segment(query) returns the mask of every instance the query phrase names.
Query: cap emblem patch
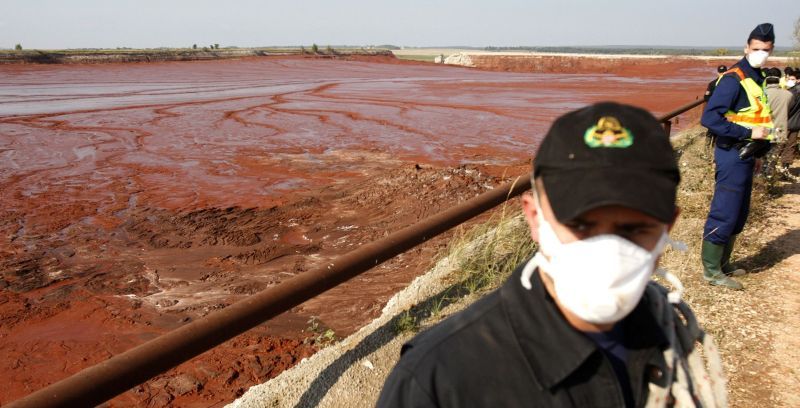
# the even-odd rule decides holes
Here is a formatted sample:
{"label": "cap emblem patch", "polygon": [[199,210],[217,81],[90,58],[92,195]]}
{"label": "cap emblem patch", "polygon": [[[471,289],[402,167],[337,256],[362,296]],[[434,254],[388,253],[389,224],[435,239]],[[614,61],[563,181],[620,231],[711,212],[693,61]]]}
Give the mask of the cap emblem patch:
{"label": "cap emblem patch", "polygon": [[611,116],[605,116],[600,118],[596,125],[591,127],[585,132],[584,139],[586,144],[592,148],[627,148],[633,144],[633,134],[626,128],[622,127],[618,119]]}

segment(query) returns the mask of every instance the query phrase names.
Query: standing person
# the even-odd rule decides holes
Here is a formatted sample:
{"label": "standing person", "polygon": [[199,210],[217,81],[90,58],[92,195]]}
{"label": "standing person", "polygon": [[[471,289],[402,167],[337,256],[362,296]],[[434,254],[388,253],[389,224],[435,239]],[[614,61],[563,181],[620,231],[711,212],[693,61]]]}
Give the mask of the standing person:
{"label": "standing person", "polygon": [[772,112],[772,118],[775,128],[774,135],[774,139],[777,144],[777,152],[773,155],[767,168],[768,173],[772,171],[774,167],[780,173],[782,167],[775,159],[779,159],[787,145],[788,112],[793,96],[791,92],[781,87],[780,80],[783,76],[779,68],[770,68],[764,71],[766,76],[765,81],[766,86],[765,89],[768,99],[770,108]]}
{"label": "standing person", "polygon": [[740,290],[744,287],[732,277],[744,274],[745,270],[734,268],[729,262],[737,234],[743,230],[749,211],[755,158],[763,156],[769,148],[770,133],[773,127],[770,108],[762,88],[764,79],[760,70],[773,50],[775,37],[772,23],[759,24],[751,33],[744,49],[745,56],[735,64],[721,77],[702,114],[701,123],[713,133],[715,141],[714,158],[715,166],[715,188],[708,217],[704,228],[701,255],[704,271],[703,276],[710,284]]}
{"label": "standing person", "polygon": [[723,74],[727,71],[727,67],[724,65],[718,65],[717,68],[717,77],[708,83],[707,88],[704,95],[704,101],[708,101],[711,95],[716,87],[717,83]]}
{"label": "standing person", "polygon": [[790,181],[794,181],[795,177],[789,173],[789,168],[797,156],[798,146],[798,133],[800,133],[800,85],[796,84],[800,73],[796,70],[790,70],[787,74],[787,88],[793,95],[788,111],[788,119],[787,128],[788,130],[787,139],[779,156],[779,172],[781,176]]}
{"label": "standing person", "polygon": [[[556,120],[543,140],[533,162],[532,193],[522,197],[523,212],[533,239],[539,243],[539,252],[522,264],[499,289],[403,345],[399,362],[388,377],[376,406],[381,407],[631,407],[691,406],[718,407],[727,404],[719,357],[709,337],[698,327],[690,309],[679,298],[679,292],[671,293],[650,279],[669,240],[668,234],[677,216],[676,193],[680,175],[668,136],[655,118],[643,109],[607,102],[570,112]],[[712,366],[708,372],[694,343],[702,342]],[[675,277],[661,271],[677,287],[681,286]]]}

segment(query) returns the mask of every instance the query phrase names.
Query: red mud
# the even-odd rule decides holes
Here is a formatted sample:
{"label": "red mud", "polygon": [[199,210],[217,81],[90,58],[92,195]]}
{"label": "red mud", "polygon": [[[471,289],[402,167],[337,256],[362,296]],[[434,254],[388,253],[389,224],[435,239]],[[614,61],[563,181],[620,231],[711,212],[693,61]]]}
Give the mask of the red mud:
{"label": "red mud", "polygon": [[[713,71],[707,62],[638,66],[613,74],[496,73],[464,68],[398,62],[389,58],[342,60],[291,58],[255,58],[223,61],[53,66],[0,65],[0,356],[0,376],[5,379],[0,404],[8,402],[242,298],[316,266],[336,256],[487,190],[505,176],[523,173],[536,144],[555,116],[597,100],[616,100],[640,105],[661,114],[700,96]],[[113,406],[215,406],[232,400],[250,385],[262,382],[316,351],[316,334],[307,330],[311,317],[343,337],[378,315],[386,300],[428,266],[429,260],[447,239],[441,238],[403,255],[295,309],[114,399]]]}

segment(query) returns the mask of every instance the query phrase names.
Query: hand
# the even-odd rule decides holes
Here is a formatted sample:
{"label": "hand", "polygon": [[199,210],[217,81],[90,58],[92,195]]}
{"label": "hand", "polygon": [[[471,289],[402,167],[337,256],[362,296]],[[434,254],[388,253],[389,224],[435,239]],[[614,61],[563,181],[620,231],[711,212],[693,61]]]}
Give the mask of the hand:
{"label": "hand", "polygon": [[751,139],[754,140],[761,140],[766,139],[769,134],[769,130],[767,128],[761,127],[756,127],[752,129],[751,135]]}

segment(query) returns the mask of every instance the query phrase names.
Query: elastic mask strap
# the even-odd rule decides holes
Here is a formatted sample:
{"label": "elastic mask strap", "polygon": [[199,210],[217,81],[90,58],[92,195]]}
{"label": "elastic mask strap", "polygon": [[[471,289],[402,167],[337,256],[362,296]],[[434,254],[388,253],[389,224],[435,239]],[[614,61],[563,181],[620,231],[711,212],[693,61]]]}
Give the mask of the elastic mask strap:
{"label": "elastic mask strap", "polygon": [[539,265],[547,261],[541,253],[542,252],[537,252],[526,264],[523,269],[521,274],[520,281],[521,284],[525,289],[530,290],[532,289],[531,281],[533,274]]}
{"label": "elastic mask strap", "polygon": [[[655,274],[665,279],[671,284],[674,289],[668,293],[668,301],[673,304],[680,304],[682,296],[685,290],[684,286],[677,276],[662,268],[658,268]],[[666,244],[670,245],[673,249],[681,252],[685,252],[688,250],[688,246],[682,241],[674,240],[667,235],[666,240]]]}
{"label": "elastic mask strap", "polygon": [[658,268],[655,273],[659,276],[665,279],[673,286],[674,290],[669,292],[667,297],[669,302],[673,304],[679,304],[681,301],[682,295],[685,289],[681,281],[673,274],[662,268]]}

